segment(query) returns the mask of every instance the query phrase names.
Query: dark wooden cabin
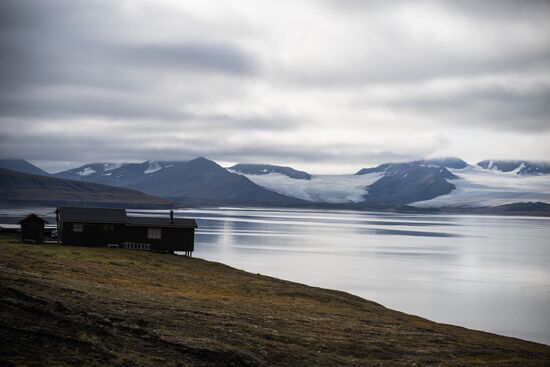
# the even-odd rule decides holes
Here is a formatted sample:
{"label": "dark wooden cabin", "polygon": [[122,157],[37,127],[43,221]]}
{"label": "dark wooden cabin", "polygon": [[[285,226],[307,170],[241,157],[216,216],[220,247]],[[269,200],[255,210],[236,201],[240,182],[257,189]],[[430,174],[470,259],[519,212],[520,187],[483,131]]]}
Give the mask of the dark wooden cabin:
{"label": "dark wooden cabin", "polygon": [[58,226],[58,235],[63,244],[68,244],[97,247],[102,246],[115,246],[124,242],[124,232],[127,221],[127,215],[124,209],[85,208],[75,207],[60,207],[56,210]]}
{"label": "dark wooden cabin", "polygon": [[33,213],[30,213],[25,217],[17,222],[21,227],[21,240],[25,242],[44,243],[44,226],[49,223],[44,219]]}
{"label": "dark wooden cabin", "polygon": [[100,247],[117,247],[129,249],[165,252],[183,252],[190,257],[194,249],[194,232],[197,225],[194,219],[174,218],[172,210],[169,217],[128,216],[124,209],[82,208],[61,207],[57,211],[57,218],[60,237],[63,244],[67,244]]}
{"label": "dark wooden cabin", "polygon": [[154,217],[142,217],[136,216],[132,217],[128,217],[128,223],[125,228],[125,246],[139,244],[145,245],[147,250],[167,252],[182,251],[189,255],[194,251],[194,231],[197,226],[194,219],[173,218],[173,213],[171,213],[170,218]]}

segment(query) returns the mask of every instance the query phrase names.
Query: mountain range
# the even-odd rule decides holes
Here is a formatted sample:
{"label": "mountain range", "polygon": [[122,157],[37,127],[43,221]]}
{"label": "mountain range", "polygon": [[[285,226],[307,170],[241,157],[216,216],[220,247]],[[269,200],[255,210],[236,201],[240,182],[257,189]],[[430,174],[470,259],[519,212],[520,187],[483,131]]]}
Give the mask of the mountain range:
{"label": "mountain range", "polygon": [[266,164],[237,164],[228,168],[222,167],[213,161],[200,157],[189,161],[147,161],[139,163],[92,163],[54,174],[49,174],[26,161],[18,159],[0,160],[0,167],[57,180],[74,181],[112,186],[139,191],[152,197],[162,198],[180,205],[203,206],[218,205],[282,206],[295,207],[327,207],[356,209],[385,208],[464,208],[494,207],[519,203],[535,203],[538,211],[550,203],[550,164],[525,161],[510,161],[484,160],[475,165],[471,165],[459,158],[428,159],[402,163],[387,163],[374,167],[363,168],[354,174],[340,175],[315,175],[289,167]]}
{"label": "mountain range", "polygon": [[151,196],[135,190],[99,184],[76,181],[26,173],[0,168],[0,206],[50,206],[67,205],[128,207],[138,208],[142,207],[155,208],[167,208],[173,205],[170,201],[162,198]]}

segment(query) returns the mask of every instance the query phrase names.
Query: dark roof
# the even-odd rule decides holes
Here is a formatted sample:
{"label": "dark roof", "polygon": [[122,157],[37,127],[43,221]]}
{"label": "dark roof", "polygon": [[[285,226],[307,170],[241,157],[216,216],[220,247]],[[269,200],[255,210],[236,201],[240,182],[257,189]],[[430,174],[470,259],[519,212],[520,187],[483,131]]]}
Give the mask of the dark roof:
{"label": "dark roof", "polygon": [[60,207],[59,210],[60,219],[64,222],[75,222],[98,223],[127,223],[128,220],[125,209],[94,208],[72,207]]}
{"label": "dark roof", "polygon": [[46,224],[48,224],[48,221],[44,219],[33,213],[31,213],[29,214],[17,222],[17,224],[21,224],[23,222],[28,221],[26,220],[36,219],[41,221],[45,223]]}
{"label": "dark roof", "polygon": [[189,228],[198,228],[195,219],[179,218],[174,218],[174,224],[170,223],[170,217],[156,217],[134,216],[129,216],[128,219],[128,226],[143,226],[166,227]]}

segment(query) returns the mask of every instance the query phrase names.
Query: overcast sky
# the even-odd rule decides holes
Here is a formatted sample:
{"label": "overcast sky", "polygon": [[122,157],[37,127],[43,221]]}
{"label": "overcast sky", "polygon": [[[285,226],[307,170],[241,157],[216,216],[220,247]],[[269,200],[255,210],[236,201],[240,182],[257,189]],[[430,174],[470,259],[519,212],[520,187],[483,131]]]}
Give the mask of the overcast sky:
{"label": "overcast sky", "polygon": [[425,157],[459,156],[472,163],[486,158],[550,160],[550,1],[365,1],[361,0],[271,1],[167,1],[2,0],[0,8],[0,156],[25,158],[53,172],[88,162],[121,162],[145,160],[184,160],[201,155],[224,164],[235,162],[283,164],[317,173],[354,172],[361,167]]}

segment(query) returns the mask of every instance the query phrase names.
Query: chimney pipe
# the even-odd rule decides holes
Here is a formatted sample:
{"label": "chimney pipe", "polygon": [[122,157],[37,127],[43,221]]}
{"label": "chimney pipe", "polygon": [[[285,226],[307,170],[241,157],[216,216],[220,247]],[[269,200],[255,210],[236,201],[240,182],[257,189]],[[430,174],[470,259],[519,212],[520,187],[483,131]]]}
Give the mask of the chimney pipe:
{"label": "chimney pipe", "polygon": [[174,211],[172,210],[170,210],[170,224],[174,224]]}

